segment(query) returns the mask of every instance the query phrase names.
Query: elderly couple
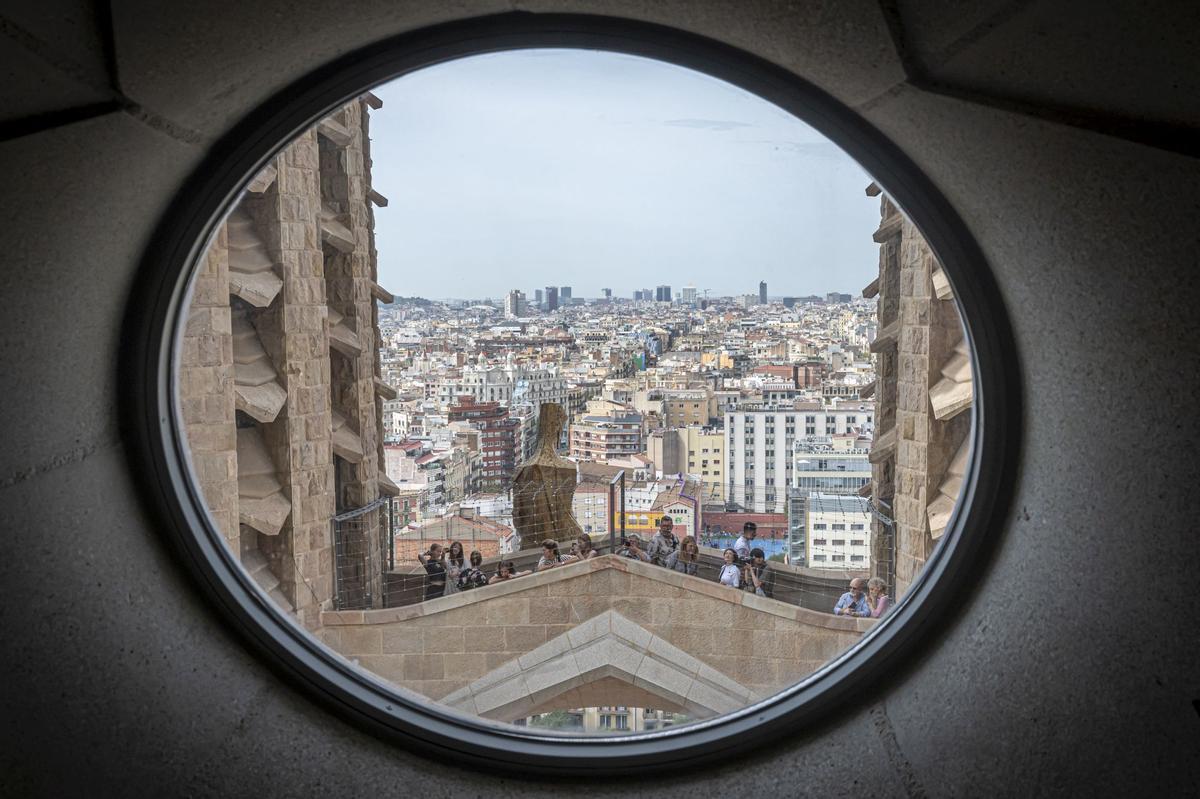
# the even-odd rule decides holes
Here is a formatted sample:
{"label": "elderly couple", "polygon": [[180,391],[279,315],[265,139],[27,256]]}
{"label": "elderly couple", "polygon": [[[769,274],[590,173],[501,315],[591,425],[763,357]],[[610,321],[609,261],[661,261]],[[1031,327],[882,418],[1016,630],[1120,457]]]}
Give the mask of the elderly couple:
{"label": "elderly couple", "polygon": [[[849,590],[840,597],[833,611],[835,615],[869,618],[880,618],[891,608],[892,600],[885,592],[885,583],[878,577],[868,580],[861,578],[852,579],[849,585]],[[863,593],[865,583],[870,597]]]}

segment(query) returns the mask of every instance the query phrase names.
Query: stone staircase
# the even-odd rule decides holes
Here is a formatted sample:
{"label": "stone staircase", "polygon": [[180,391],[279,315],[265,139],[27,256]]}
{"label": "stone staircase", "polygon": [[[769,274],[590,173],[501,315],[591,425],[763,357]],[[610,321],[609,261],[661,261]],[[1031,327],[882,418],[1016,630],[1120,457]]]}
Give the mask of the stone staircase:
{"label": "stone staircase", "polygon": [[241,561],[243,566],[255,582],[268,596],[275,604],[289,614],[294,614],[294,607],[280,589],[280,582],[270,569],[268,560],[262,553],[255,549],[250,549],[242,553]]}

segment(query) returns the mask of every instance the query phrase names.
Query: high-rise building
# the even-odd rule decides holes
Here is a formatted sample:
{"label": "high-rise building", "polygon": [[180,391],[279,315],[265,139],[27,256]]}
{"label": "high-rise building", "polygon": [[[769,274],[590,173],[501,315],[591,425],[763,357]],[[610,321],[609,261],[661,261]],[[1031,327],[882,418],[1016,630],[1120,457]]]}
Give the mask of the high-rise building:
{"label": "high-rise building", "polygon": [[825,301],[829,304],[842,303],[850,303],[853,297],[849,294],[835,292],[831,292],[826,295]]}
{"label": "high-rise building", "polygon": [[550,312],[557,310],[559,306],[559,301],[558,288],[553,286],[548,286],[545,290],[545,294],[546,298],[545,303],[545,310]]}
{"label": "high-rise building", "polygon": [[611,288],[602,288],[602,293],[605,300],[611,300],[613,292]]}
{"label": "high-rise building", "polygon": [[669,303],[672,301],[671,288],[669,285],[659,285],[655,291],[655,301],[660,302],[665,302]]}
{"label": "high-rise building", "polygon": [[759,286],[759,304],[763,305],[767,304],[767,283],[764,281],[760,281]]}
{"label": "high-rise building", "polygon": [[559,288],[559,301],[564,306],[568,306],[571,304],[572,294],[572,286],[563,286]]}
{"label": "high-rise building", "polygon": [[505,315],[511,318],[520,317],[525,315],[527,310],[526,305],[526,298],[524,292],[517,290],[512,290],[507,294],[505,304]]}
{"label": "high-rise building", "polygon": [[544,293],[542,289],[536,289],[534,293],[535,305],[538,310],[544,310]]}
{"label": "high-rise building", "polygon": [[681,302],[686,305],[695,306],[697,297],[697,289],[693,286],[686,286],[681,291]]}

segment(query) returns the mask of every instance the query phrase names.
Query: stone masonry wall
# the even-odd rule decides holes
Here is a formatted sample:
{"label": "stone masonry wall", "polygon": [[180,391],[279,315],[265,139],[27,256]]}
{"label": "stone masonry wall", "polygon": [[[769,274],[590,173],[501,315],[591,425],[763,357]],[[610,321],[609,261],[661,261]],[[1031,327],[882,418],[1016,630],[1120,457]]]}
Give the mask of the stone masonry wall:
{"label": "stone masonry wall", "polygon": [[[372,238],[373,217],[368,202],[369,167],[364,160],[366,104],[355,100],[334,115],[345,138],[323,162],[322,143],[329,143],[313,129],[301,135],[280,152],[240,201],[240,210],[249,216],[283,288],[261,308],[230,295],[227,225],[220,229],[197,275],[183,346],[180,379],[180,397],[196,473],[210,511],[235,552],[260,551],[300,622],[313,629],[333,596],[335,563],[331,520],[335,512],[332,408],[336,402],[363,444],[364,460],[355,465],[350,499],[365,505],[378,495],[382,434],[373,378],[378,371],[378,330],[372,290],[377,274]],[[291,511],[278,534],[266,534],[239,523],[237,426],[255,424],[274,464]],[[286,392],[286,400],[274,420],[256,421],[235,411],[231,307],[250,321]],[[345,315],[361,339],[362,351],[336,383],[331,372],[329,307]],[[355,237],[354,252],[335,261],[329,282],[321,216],[323,198],[332,199]],[[375,546],[378,550],[378,514],[373,514]]]}
{"label": "stone masonry wall", "polygon": [[884,196],[881,203],[881,225],[875,239],[881,244],[879,292],[880,334],[897,322],[886,346],[875,347],[880,427],[872,456],[872,493],[878,507],[891,508],[894,527],[875,519],[874,575],[882,577],[897,597],[903,596],[924,567],[936,544],[928,523],[928,509],[944,479],[947,467],[970,432],[970,414],[959,414],[939,420],[932,409],[930,389],[943,378],[941,370],[963,338],[961,320],[952,297],[939,298],[932,277],[941,267],[917,227]]}
{"label": "stone masonry wall", "polygon": [[228,274],[228,256],[226,231],[223,224],[217,231],[195,279],[192,298],[181,345],[179,381],[182,417],[190,446],[192,464],[208,508],[224,538],[234,552],[239,552],[238,487],[237,480],[234,378]]}
{"label": "stone masonry wall", "polygon": [[834,617],[748,594],[718,584],[613,556],[607,556],[416,605],[380,611],[323,614],[319,635],[327,645],[377,675],[437,700],[610,609],[724,674],[758,696],[768,695],[805,677],[856,642],[873,621]]}

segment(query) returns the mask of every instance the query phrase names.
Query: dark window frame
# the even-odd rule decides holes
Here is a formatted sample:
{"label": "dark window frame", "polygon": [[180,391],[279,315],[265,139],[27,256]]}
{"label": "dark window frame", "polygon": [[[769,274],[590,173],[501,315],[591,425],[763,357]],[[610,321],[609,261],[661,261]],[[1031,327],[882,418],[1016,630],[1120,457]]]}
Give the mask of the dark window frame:
{"label": "dark window frame", "polygon": [[[285,681],[335,714],[401,746],[482,769],[517,774],[596,776],[712,766],[714,755],[745,754],[766,743],[814,729],[818,722],[866,702],[874,686],[885,683],[957,613],[994,547],[1011,500],[1022,430],[1020,371],[1006,312],[983,256],[956,212],[905,154],[859,116],[796,74],[734,47],[668,27],[608,17],[512,12],[425,28],[374,43],[317,68],[264,102],[215,142],[163,216],[143,258],[128,307],[120,369],[122,432],[146,503],[186,571],[233,630]],[[175,369],[190,277],[212,234],[244,186],[284,145],[337,107],[384,81],[454,58],[507,50],[551,47],[598,49],[661,60],[716,77],[771,102],[818,130],[854,157],[919,227],[951,282],[971,352],[975,391],[970,438],[972,454],[959,503],[926,567],[894,610],[847,652],[791,688],[733,713],[646,736],[628,735],[595,740],[466,718],[428,702],[417,702],[383,686],[327,652],[264,596],[219,538],[191,472],[184,433],[176,412]]]}

